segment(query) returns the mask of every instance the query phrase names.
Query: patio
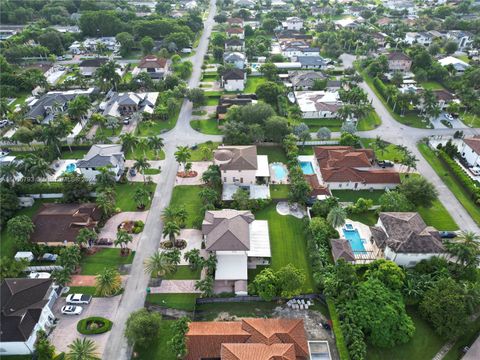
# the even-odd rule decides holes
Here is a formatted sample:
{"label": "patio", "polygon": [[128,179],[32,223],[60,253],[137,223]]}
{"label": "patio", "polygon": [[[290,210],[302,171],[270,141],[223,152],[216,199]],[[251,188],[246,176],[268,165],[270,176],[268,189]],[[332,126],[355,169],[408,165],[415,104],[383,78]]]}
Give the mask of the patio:
{"label": "patio", "polygon": [[56,172],[54,174],[50,175],[47,177],[47,181],[58,181],[61,176],[65,173],[72,172],[72,170],[67,170],[68,166],[72,167],[72,163],[75,167],[73,171],[80,173],[78,169],[76,169],[76,165],[77,160],[73,159],[63,160],[58,159],[60,160],[56,160],[51,164],[51,168]]}
{"label": "patio", "polygon": [[268,185],[243,185],[241,186],[233,184],[223,184],[222,200],[227,201],[232,200],[233,194],[240,188],[248,188],[250,195],[250,199],[266,199],[270,198],[270,190]]}
{"label": "patio", "polygon": [[297,218],[301,219],[307,215],[306,211],[301,207],[297,204],[290,205],[288,202],[280,202],[276,205],[276,209],[279,214],[283,216],[291,215]]}

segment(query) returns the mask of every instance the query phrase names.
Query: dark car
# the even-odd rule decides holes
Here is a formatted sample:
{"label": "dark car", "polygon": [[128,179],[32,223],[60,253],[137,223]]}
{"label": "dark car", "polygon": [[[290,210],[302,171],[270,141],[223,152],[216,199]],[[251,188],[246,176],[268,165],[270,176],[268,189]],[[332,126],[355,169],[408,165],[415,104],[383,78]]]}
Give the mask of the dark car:
{"label": "dark car", "polygon": [[439,233],[442,238],[454,238],[458,235],[454,232],[444,231],[440,231]]}
{"label": "dark car", "polygon": [[112,240],[108,238],[101,238],[96,241],[97,246],[98,245],[100,245],[111,246],[113,244]]}
{"label": "dark car", "polygon": [[132,167],[129,171],[129,175],[133,177],[134,176],[136,176],[136,170],[133,168]]}
{"label": "dark car", "polygon": [[331,330],[331,328],[329,324],[327,323],[321,323],[322,327],[327,330]]}
{"label": "dark car", "polygon": [[386,160],[382,161],[379,161],[377,162],[378,166],[383,167],[381,168],[393,167],[394,165],[394,163],[390,161]]}

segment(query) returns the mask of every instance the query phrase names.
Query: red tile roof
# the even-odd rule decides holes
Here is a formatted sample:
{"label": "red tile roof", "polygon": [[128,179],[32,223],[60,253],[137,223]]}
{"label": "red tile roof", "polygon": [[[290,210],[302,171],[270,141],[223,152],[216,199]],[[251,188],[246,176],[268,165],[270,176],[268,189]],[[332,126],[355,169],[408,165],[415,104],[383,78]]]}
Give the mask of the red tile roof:
{"label": "red tile roof", "polygon": [[167,59],[161,58],[159,58],[153,55],[148,55],[146,56],[140,60],[138,67],[141,68],[165,68],[167,61]]}
{"label": "red tile roof", "polygon": [[478,136],[474,136],[476,137],[469,138],[465,138],[464,141],[475,153],[480,155],[480,137]]}
{"label": "red tile roof", "polygon": [[238,34],[242,34],[244,30],[242,28],[238,27],[231,27],[233,28],[229,28],[225,31],[228,33]]}
{"label": "red tile roof", "polygon": [[221,360],[247,360],[251,359],[260,360],[296,360],[295,348],[293,344],[275,344],[271,345],[257,344],[223,344],[221,350]]}

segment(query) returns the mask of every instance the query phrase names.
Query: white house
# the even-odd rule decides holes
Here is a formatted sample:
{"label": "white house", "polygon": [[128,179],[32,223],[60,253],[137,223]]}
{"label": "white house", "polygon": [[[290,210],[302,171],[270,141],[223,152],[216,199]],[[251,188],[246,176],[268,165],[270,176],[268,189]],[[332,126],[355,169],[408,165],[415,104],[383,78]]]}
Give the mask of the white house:
{"label": "white house", "polygon": [[133,70],[132,74],[135,76],[142,72],[147,73],[152,79],[157,80],[164,78],[168,70],[168,63],[167,59],[162,58],[152,55],[148,55],[141,59],[137,67]]}
{"label": "white house", "polygon": [[303,27],[303,21],[301,18],[297,17],[289,17],[284,21],[282,21],[282,25],[284,29],[289,30],[301,30]]}
{"label": "white house", "polygon": [[208,252],[215,253],[217,260],[217,264],[215,272],[215,288],[219,291],[234,291],[236,295],[247,295],[248,269],[269,264],[271,255],[268,222],[264,220],[255,220],[254,215],[249,211],[243,211],[227,209],[213,211],[206,211],[202,226],[202,231],[205,248]]}
{"label": "white house", "polygon": [[33,354],[38,331],[43,330],[47,332],[52,328],[55,317],[52,311],[54,303],[59,296],[59,290],[58,286],[54,286],[52,279],[36,279],[12,278],[3,280],[1,287],[0,353],[2,356],[13,355],[24,355]]}
{"label": "white house", "polygon": [[340,100],[338,92],[318,91],[296,91],[293,93],[302,113],[302,117],[306,119],[311,118],[333,118],[337,116],[337,111],[341,108],[342,104]]}
{"label": "white house", "polygon": [[445,67],[451,65],[452,65],[455,70],[457,75],[463,74],[466,69],[470,66],[469,64],[459,59],[452,56],[448,56],[444,58],[439,60],[438,60],[441,65]]}
{"label": "white house", "polygon": [[456,30],[450,30],[452,31],[448,31],[446,35],[447,39],[456,42],[458,46],[458,50],[462,51],[471,46],[473,42],[474,36],[472,33],[466,31]]}
{"label": "white house", "polygon": [[282,50],[282,54],[283,56],[291,59],[291,58],[298,57],[318,57],[319,55],[320,49],[316,47],[305,47],[287,46],[289,47],[284,47]]}
{"label": "white house", "polygon": [[433,36],[427,32],[407,32],[404,41],[407,43],[411,45],[415,43],[417,43],[425,46],[429,46],[433,40]]}
{"label": "white house", "polygon": [[153,113],[157,99],[158,99],[159,93],[157,92],[135,93],[136,92],[118,93],[112,92],[107,95],[107,101],[101,103],[99,107],[103,112],[103,116],[120,117],[126,115],[131,115],[134,113]]}
{"label": "white house", "polygon": [[122,149],[122,145],[114,144],[94,144],[90,149],[83,159],[77,162],[76,166],[88,181],[95,181],[98,174],[100,174],[99,168],[107,168],[115,174],[116,181],[119,181],[124,171],[125,165],[125,158]]}
{"label": "white house", "polygon": [[229,53],[224,53],[224,62],[228,64],[232,64],[238,69],[243,69],[245,66],[246,61],[246,57],[243,53],[237,52],[227,52]]}
{"label": "white house", "polygon": [[419,214],[415,212],[381,212],[376,226],[370,228],[372,235],[371,242],[377,249],[377,257],[383,257],[388,260],[390,260],[401,266],[412,267],[422,260],[427,260],[435,256],[440,256],[445,252],[439,232],[435,228],[427,226]]}
{"label": "white house", "polygon": [[480,168],[480,136],[476,136],[469,138],[464,138],[463,141],[459,147],[459,151],[462,156],[470,166]]}
{"label": "white house", "polygon": [[245,87],[246,74],[243,70],[239,69],[232,69],[225,72],[222,76],[222,85],[226,91],[243,91]]}

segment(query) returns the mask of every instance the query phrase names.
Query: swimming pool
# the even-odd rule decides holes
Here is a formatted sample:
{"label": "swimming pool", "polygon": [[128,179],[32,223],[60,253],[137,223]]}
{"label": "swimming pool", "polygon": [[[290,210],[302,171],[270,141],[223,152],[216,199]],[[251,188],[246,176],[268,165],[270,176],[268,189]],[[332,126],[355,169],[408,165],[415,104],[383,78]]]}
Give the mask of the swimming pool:
{"label": "swimming pool", "polygon": [[353,252],[365,252],[366,250],[363,243],[359,233],[357,229],[353,230],[350,230],[342,229],[344,236],[349,242]]}
{"label": "swimming pool", "polygon": [[286,180],[287,176],[287,172],[284,165],[280,163],[274,163],[270,165],[274,173],[274,177],[276,181],[282,181]]}
{"label": "swimming pool", "polygon": [[301,161],[300,164],[302,171],[305,175],[311,175],[315,174],[314,167],[313,169],[313,164],[309,161],[304,161],[306,162]]}
{"label": "swimming pool", "polygon": [[67,173],[71,173],[75,171],[76,169],[76,165],[75,163],[71,163],[67,165],[66,168],[65,172]]}

